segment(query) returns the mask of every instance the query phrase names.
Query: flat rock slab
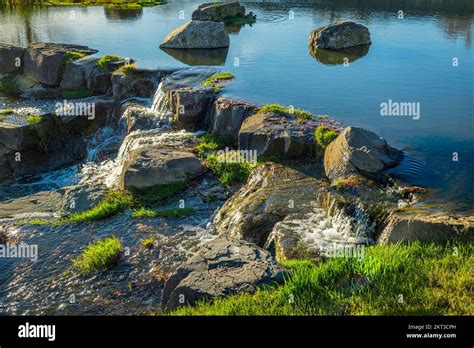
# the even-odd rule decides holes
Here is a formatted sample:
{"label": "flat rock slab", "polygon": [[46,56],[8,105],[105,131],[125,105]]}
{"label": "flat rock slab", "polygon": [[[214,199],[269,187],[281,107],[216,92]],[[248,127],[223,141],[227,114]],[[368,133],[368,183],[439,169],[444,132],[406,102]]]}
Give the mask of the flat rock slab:
{"label": "flat rock slab", "polygon": [[315,30],[311,32],[308,45],[310,47],[314,47],[323,49],[336,50],[362,45],[366,45],[371,44],[370,34],[368,28],[363,25],[355,23],[351,21],[340,21]]}
{"label": "flat rock slab", "polygon": [[65,44],[49,43],[34,43],[27,47],[24,59],[24,72],[34,77],[37,81],[46,85],[57,86],[61,83],[62,74],[65,64],[64,57],[70,52],[82,53],[86,55],[90,55],[99,52],[86,46]]}
{"label": "flat rock slab", "polygon": [[191,21],[182,25],[175,29],[167,35],[161,44],[159,48],[191,49],[218,48],[228,47],[230,43],[229,35],[225,31],[224,24],[219,22],[203,21]]}
{"label": "flat rock slab", "polygon": [[23,67],[23,57],[25,52],[24,48],[6,44],[0,44],[0,74],[11,73],[16,73],[21,71]]}
{"label": "flat rock slab", "polygon": [[243,241],[231,241],[227,239],[218,238],[202,246],[195,255],[181,266],[167,281],[163,291],[162,306],[168,310],[172,310],[184,305],[192,305],[203,299],[211,299],[215,297],[254,291],[261,286],[282,282],[286,270],[275,261],[269,252],[254,245]]}

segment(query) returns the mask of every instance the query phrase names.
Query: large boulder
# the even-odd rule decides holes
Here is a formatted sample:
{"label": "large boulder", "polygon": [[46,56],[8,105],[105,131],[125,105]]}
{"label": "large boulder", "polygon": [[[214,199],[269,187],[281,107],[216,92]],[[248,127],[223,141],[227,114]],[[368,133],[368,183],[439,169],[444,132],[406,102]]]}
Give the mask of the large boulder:
{"label": "large boulder", "polygon": [[6,44],[0,44],[0,74],[13,73],[18,73],[22,71],[23,65],[23,59],[25,51],[24,48]]}
{"label": "large boulder", "polygon": [[24,59],[24,73],[32,76],[41,83],[52,86],[56,86],[60,84],[66,60],[65,59],[68,52],[74,52],[89,55],[96,53],[97,51],[85,46],[64,44],[48,43],[34,43],[27,47]]}
{"label": "large boulder", "polygon": [[239,149],[253,151],[257,151],[257,155],[288,157],[289,158],[301,158],[310,156],[314,153],[316,146],[312,130],[311,128],[297,122],[294,116],[287,113],[273,112],[267,112],[265,113],[258,113],[245,119],[241,127],[239,134]]}
{"label": "large boulder", "polygon": [[162,296],[162,307],[171,310],[186,305],[194,305],[198,300],[211,299],[215,297],[254,291],[259,287],[279,283],[283,281],[285,269],[276,262],[269,252],[243,241],[238,242],[219,238],[202,246],[195,255],[182,265],[166,282]]}
{"label": "large boulder", "polygon": [[204,170],[200,160],[192,153],[178,149],[159,145],[160,146],[145,146],[131,151],[123,165],[120,181],[120,188],[135,191],[143,191],[158,186],[166,185],[190,180],[202,174]]}
{"label": "large boulder", "polygon": [[154,95],[159,82],[165,73],[160,70],[136,69],[133,72],[126,74],[122,72],[114,72],[111,77],[113,95],[117,99],[124,99],[133,97],[146,98],[150,98]]}
{"label": "large boulder", "polygon": [[226,136],[237,144],[239,131],[244,120],[255,113],[257,109],[256,105],[245,102],[233,100],[225,98],[218,98],[214,103],[211,116],[210,130],[212,134],[220,136]]}
{"label": "large boulder", "polygon": [[378,238],[377,242],[381,244],[402,243],[408,243],[418,241],[429,243],[432,242],[438,243],[448,241],[455,241],[474,242],[474,217],[470,216],[454,216],[422,214],[410,214],[396,213],[391,216],[385,228]]}
{"label": "large boulder", "polygon": [[328,185],[317,177],[323,177],[322,168],[317,164],[294,164],[295,168],[273,163],[266,163],[256,168],[246,184],[226,202],[216,214],[213,220],[213,226],[220,235],[233,239],[243,239],[263,247],[267,242],[268,237],[276,224],[292,214],[303,214],[311,211],[311,202],[316,200],[318,191],[321,186]]}
{"label": "large boulder", "polygon": [[321,28],[315,30],[311,32],[308,45],[312,47],[323,49],[336,50],[362,45],[366,45],[371,44],[370,34],[368,28],[363,25],[355,23],[351,21],[338,21],[340,22],[333,23]]}
{"label": "large boulder", "polygon": [[245,7],[241,5],[237,2],[223,2],[225,3],[218,2],[201,4],[192,14],[192,20],[205,21],[212,21],[217,22],[224,21],[224,19],[234,17],[243,17],[245,14]]}
{"label": "large boulder", "polygon": [[327,177],[332,181],[343,178],[347,178],[353,175],[361,174],[376,179],[380,179],[386,170],[399,164],[403,155],[402,151],[394,148],[387,144],[386,140],[367,130],[356,127],[346,127],[334,141],[329,144],[325,151],[324,160],[324,166]]}
{"label": "large boulder", "polygon": [[168,91],[166,97],[168,106],[175,116],[174,120],[180,125],[192,127],[197,127],[201,126],[206,116],[210,110],[211,105],[215,98],[216,92],[210,87],[196,86],[198,87],[186,87]]}
{"label": "large boulder", "polygon": [[84,68],[80,62],[73,61],[65,62],[65,65],[60,86],[64,90],[77,90],[81,89],[86,88],[86,84]]}
{"label": "large boulder", "polygon": [[230,43],[229,36],[225,31],[224,23],[204,21],[190,21],[180,26],[168,34],[160,45],[160,48],[190,49],[219,48],[228,47]]}

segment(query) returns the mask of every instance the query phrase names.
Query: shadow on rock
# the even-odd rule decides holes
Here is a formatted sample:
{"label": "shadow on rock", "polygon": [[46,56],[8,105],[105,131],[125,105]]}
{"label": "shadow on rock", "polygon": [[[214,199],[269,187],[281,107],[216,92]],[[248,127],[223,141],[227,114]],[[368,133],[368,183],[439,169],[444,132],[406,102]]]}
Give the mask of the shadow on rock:
{"label": "shadow on rock", "polygon": [[370,45],[360,45],[349,48],[338,50],[333,50],[319,49],[314,47],[310,47],[310,54],[317,60],[321,63],[327,65],[338,65],[346,63],[350,63],[355,61],[365,56],[369,51]]}
{"label": "shadow on rock", "polygon": [[185,64],[192,66],[198,66],[205,65],[212,66],[223,65],[225,64],[228,52],[228,47],[223,48],[203,49],[182,49],[162,48],[162,50],[174,58],[180,61]]}

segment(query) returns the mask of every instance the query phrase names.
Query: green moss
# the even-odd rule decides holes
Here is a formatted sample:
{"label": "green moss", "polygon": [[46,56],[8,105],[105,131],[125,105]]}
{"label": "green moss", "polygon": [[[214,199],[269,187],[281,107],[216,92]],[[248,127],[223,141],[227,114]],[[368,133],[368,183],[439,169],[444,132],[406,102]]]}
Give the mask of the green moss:
{"label": "green moss", "polygon": [[117,70],[114,72],[123,74],[127,76],[131,75],[135,72],[137,68],[135,63],[132,64],[124,65],[117,69]]}
{"label": "green moss", "polygon": [[154,244],[156,240],[154,237],[149,237],[151,238],[147,238],[140,241],[140,243],[144,248],[149,249],[153,249],[154,245]]}
{"label": "green moss", "polygon": [[65,52],[67,53],[63,56],[62,61],[65,62],[70,61],[74,61],[82,58],[88,55],[84,54],[86,53],[76,52]]}
{"label": "green moss", "polygon": [[187,188],[187,183],[183,181],[179,181],[171,184],[163,185],[159,185],[145,191],[139,192],[135,195],[138,202],[142,204],[148,205],[162,202],[177,194],[178,192],[182,191]]}
{"label": "green moss", "polygon": [[234,78],[233,74],[229,72],[223,72],[214,75],[208,78],[202,82],[203,85],[208,87],[212,87],[217,92],[224,87],[225,83],[226,82]]}
{"label": "green moss", "polygon": [[32,125],[40,123],[42,121],[42,117],[38,115],[31,115],[27,117],[26,120],[28,124]]}
{"label": "green moss", "polygon": [[118,262],[122,248],[122,245],[120,241],[117,237],[109,237],[90,244],[87,247],[80,256],[72,260],[73,268],[81,274],[88,274],[92,272],[106,269],[112,266]]}
{"label": "green moss", "polygon": [[[227,187],[237,183],[245,183],[252,171],[256,166],[258,164],[244,161],[244,159],[238,161],[232,162],[228,162],[224,160],[225,159],[218,155],[208,155],[206,159],[207,165],[214,175],[216,175],[221,183]],[[237,152],[234,157],[239,158],[239,154]]]}
{"label": "green moss", "polygon": [[292,315],[474,315],[472,266],[474,262],[474,244],[431,244],[413,243],[408,245],[372,246],[366,247],[364,258],[331,258],[317,264],[306,261],[290,261],[284,263],[291,271],[286,277],[283,284],[270,286],[261,289],[252,294],[245,294],[216,298],[213,302],[203,301],[192,307],[183,307],[170,314],[177,315],[261,315],[268,316],[281,315],[285,316]]}
{"label": "green moss", "polygon": [[0,110],[0,115],[9,115],[14,113],[14,110],[10,109],[3,109],[5,110]]}
{"label": "green moss", "polygon": [[336,131],[331,129],[326,126],[322,125],[321,125],[316,129],[315,134],[315,136],[317,144],[324,150],[331,142],[337,138],[338,134]]}
{"label": "green moss", "polygon": [[193,149],[199,156],[204,158],[207,154],[224,148],[229,145],[230,141],[228,137],[224,136],[218,136],[207,133],[199,138],[199,144]]}
{"label": "green moss", "polygon": [[90,90],[83,88],[82,89],[74,90],[63,91],[62,96],[65,98],[76,99],[83,98],[87,98],[92,96],[92,92]]}
{"label": "green moss", "polygon": [[262,106],[258,108],[257,113],[267,113],[271,112],[276,113],[284,113],[289,114],[294,116],[298,122],[302,123],[307,121],[312,118],[313,115],[309,112],[301,109],[291,109],[288,107],[283,106],[279,104],[268,104]]}
{"label": "green moss", "polygon": [[100,71],[102,72],[106,72],[110,63],[120,61],[124,59],[123,57],[112,55],[107,54],[102,57],[97,61],[97,65]]}
{"label": "green moss", "polygon": [[161,210],[153,210],[142,208],[133,212],[132,213],[132,217],[137,218],[176,218],[190,215],[194,213],[194,209],[189,207],[183,208],[177,208]]}
{"label": "green moss", "polygon": [[0,122],[3,122],[6,118],[7,117],[1,116],[0,117]]}
{"label": "green moss", "polygon": [[87,221],[94,221],[104,219],[112,216],[124,210],[130,206],[133,202],[133,197],[130,193],[126,191],[115,190],[109,192],[105,199],[100,202],[92,208],[84,212],[72,214],[62,219],[63,222],[68,223],[77,223]]}

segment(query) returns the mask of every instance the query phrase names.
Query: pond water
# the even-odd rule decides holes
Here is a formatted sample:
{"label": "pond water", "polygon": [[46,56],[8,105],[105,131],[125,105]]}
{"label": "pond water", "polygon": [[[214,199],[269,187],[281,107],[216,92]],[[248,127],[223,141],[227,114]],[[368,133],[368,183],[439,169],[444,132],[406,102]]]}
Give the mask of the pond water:
{"label": "pond water", "polygon": [[[245,2],[246,8],[258,15],[258,22],[251,26],[227,27],[232,36],[229,51],[217,52],[211,57],[191,56],[178,52],[165,53],[158,45],[169,31],[188,20],[200,1],[169,1],[166,5],[134,11],[106,9],[102,7],[49,7],[30,9],[4,9],[0,14],[0,42],[24,45],[33,41],[45,41],[84,44],[100,50],[100,54],[110,53],[136,58],[140,67],[151,68],[185,66],[189,64],[222,65],[222,69],[233,72],[237,78],[225,89],[224,95],[257,103],[279,103],[307,109],[317,114],[331,115],[347,124],[365,127],[383,136],[392,144],[406,150],[423,168],[403,168],[404,174],[414,182],[430,186],[438,190],[438,198],[468,205],[473,203],[474,146],[473,137],[474,124],[473,109],[474,64],[472,42],[474,15],[473,1],[364,1],[363,5],[351,0],[337,1],[311,1]],[[361,52],[348,66],[340,65],[341,57],[330,55],[319,55],[315,58],[308,51],[307,43],[310,31],[339,19],[349,19],[367,25],[371,33],[373,43],[367,52]],[[387,101],[420,103],[420,117],[380,116],[380,104]],[[453,161],[453,153],[458,153],[458,161]],[[453,59],[457,59],[458,67],[453,66]],[[399,18],[399,10],[403,11],[403,19]]]}

